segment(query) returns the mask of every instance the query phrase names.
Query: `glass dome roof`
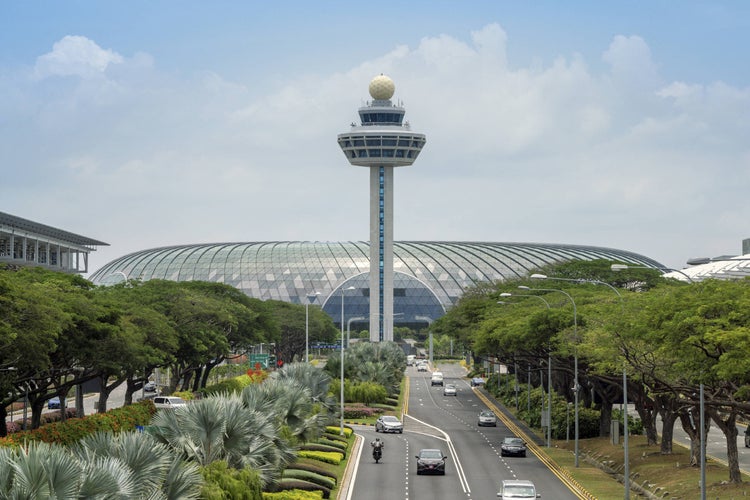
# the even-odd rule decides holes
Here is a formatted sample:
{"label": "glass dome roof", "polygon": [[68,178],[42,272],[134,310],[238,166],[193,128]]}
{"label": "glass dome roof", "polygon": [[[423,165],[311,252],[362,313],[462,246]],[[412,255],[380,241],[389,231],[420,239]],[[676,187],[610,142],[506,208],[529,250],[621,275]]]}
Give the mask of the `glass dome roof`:
{"label": "glass dome roof", "polygon": [[[173,246],[138,251],[113,260],[92,274],[89,279],[96,284],[113,284],[126,279],[162,279],[178,281],[198,280],[224,283],[236,287],[251,297],[263,300],[271,299],[303,304],[309,300],[322,307],[338,324],[340,319],[341,289],[353,286],[357,289],[346,293],[345,303],[347,319],[361,317],[364,324],[369,313],[369,242],[340,242],[276,241],[264,242],[197,244]],[[458,300],[467,288],[481,282],[491,282],[527,276],[530,272],[546,265],[572,260],[606,259],[658,268],[663,266],[654,260],[628,251],[599,247],[556,244],[428,241],[394,242],[394,324],[406,324],[437,319]]]}

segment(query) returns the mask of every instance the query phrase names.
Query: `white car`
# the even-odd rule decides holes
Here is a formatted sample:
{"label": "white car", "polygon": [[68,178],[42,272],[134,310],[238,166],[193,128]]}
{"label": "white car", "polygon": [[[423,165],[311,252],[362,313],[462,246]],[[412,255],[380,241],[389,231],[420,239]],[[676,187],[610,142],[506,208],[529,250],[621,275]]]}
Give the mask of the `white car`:
{"label": "white car", "polygon": [[443,395],[446,396],[457,396],[457,390],[455,385],[453,384],[446,384],[444,387],[443,391]]}
{"label": "white car", "polygon": [[375,432],[386,432],[403,433],[403,424],[396,416],[385,415],[378,418],[375,425]]}
{"label": "white car", "polygon": [[169,396],[158,396],[153,398],[154,406],[158,409],[172,409],[180,407],[184,407],[187,403],[186,401],[179,397]]}
{"label": "white car", "polygon": [[428,366],[427,362],[420,362],[416,364],[417,368],[417,371],[420,372],[424,372],[428,371]]}
{"label": "white car", "polygon": [[437,371],[432,373],[431,380],[431,386],[438,385],[443,386],[444,382],[443,380],[443,376],[442,372]]}

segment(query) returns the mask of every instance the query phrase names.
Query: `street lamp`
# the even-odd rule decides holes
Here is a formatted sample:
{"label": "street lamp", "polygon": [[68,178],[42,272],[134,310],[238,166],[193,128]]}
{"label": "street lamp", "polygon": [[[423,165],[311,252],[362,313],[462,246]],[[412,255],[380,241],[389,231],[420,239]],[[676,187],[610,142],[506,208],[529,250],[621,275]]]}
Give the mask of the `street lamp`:
{"label": "street lamp", "polygon": [[309,363],[309,309],[308,307],[311,302],[315,300],[316,296],[320,295],[320,292],[316,292],[313,294],[308,294],[307,297],[308,301],[305,305],[306,318],[305,325],[305,363]]}
{"label": "street lamp", "polygon": [[[551,447],[551,418],[552,398],[551,394],[552,384],[551,353],[548,351],[548,410],[547,441],[547,447]],[[534,295],[527,295],[521,294],[516,297],[529,297],[538,299],[544,303],[549,310],[551,308],[550,304],[542,297]],[[517,372],[516,375],[515,387],[516,395],[516,409],[518,409],[518,389]],[[515,296],[511,293],[507,292],[504,292],[499,295],[504,298]],[[502,301],[498,301],[498,304],[505,304],[506,302]]]}
{"label": "street lamp", "polygon": [[344,303],[345,291],[350,290],[355,290],[354,285],[346,288],[341,288],[341,323],[340,321],[341,329],[341,355],[340,360],[341,364],[340,371],[340,435],[344,436],[344,349],[345,351],[344,342]]}
{"label": "street lamp", "polygon": [[361,316],[356,316],[358,317],[353,317],[348,319],[347,322],[347,327],[346,344],[348,348],[350,345],[350,327],[352,322],[355,321],[362,321],[368,318]]}
{"label": "street lamp", "polygon": [[[575,458],[574,463],[576,468],[579,467],[579,401],[578,364],[577,343],[578,339],[577,334],[577,308],[574,300],[571,295],[563,290],[557,289],[529,288],[531,287],[520,285],[519,289],[534,291],[539,291],[558,292],[564,294],[571,302],[573,306],[574,318],[574,385],[573,389],[574,393],[574,456]],[[545,275],[532,275],[532,277],[539,277]]]}
{"label": "street lamp", "polygon": [[616,272],[618,271],[630,269],[646,269],[664,271],[675,272],[680,274],[686,278],[690,283],[694,283],[694,280],[688,275],[682,271],[676,269],[668,268],[656,268],[645,266],[636,266],[625,264],[612,264],[610,267],[611,270]]}

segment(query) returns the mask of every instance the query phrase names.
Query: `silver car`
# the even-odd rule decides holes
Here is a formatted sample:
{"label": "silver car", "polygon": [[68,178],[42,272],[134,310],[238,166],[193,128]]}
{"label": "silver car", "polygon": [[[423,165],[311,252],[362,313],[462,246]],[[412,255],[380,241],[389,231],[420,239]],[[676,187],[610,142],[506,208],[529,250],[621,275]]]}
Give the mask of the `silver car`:
{"label": "silver car", "polygon": [[501,484],[501,490],[496,495],[501,498],[528,499],[540,498],[542,495],[537,493],[534,485],[531,481],[525,480],[503,480]]}
{"label": "silver car", "polygon": [[378,418],[376,422],[375,427],[376,432],[384,432],[403,433],[403,424],[396,416],[385,415]]}
{"label": "silver car", "polygon": [[443,395],[446,396],[457,396],[457,390],[455,385],[453,384],[446,384],[444,387],[443,391]]}
{"label": "silver car", "polygon": [[478,426],[493,426],[493,427],[497,425],[497,417],[492,411],[488,410],[484,410],[479,413],[478,420]]}

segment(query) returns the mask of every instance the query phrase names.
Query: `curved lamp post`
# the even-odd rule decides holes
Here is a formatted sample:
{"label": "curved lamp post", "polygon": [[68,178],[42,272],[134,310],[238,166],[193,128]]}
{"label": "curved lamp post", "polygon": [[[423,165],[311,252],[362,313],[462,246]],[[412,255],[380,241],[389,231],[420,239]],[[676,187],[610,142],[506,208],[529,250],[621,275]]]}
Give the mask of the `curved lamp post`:
{"label": "curved lamp post", "polygon": [[[552,400],[551,389],[552,391],[552,384],[551,353],[548,352],[548,410],[547,441],[547,448],[551,447],[551,422]],[[535,295],[522,294],[515,297],[529,297],[538,299],[544,303],[548,309],[552,309],[549,303],[543,297]],[[501,297],[510,297],[515,295],[505,292],[500,294]],[[518,391],[516,388],[516,410],[518,407]],[[518,384],[517,377],[517,370],[515,370],[516,378],[515,384],[517,389]],[[498,301],[499,304],[506,304],[502,301]]]}
{"label": "curved lamp post", "polygon": [[345,351],[344,342],[344,303],[345,291],[355,289],[355,287],[351,286],[346,288],[341,288],[341,345],[341,355],[340,360],[341,364],[340,371],[340,435],[344,436],[344,349]]}
{"label": "curved lamp post", "polygon": [[[571,302],[573,306],[574,318],[574,404],[574,446],[575,468],[579,467],[579,401],[578,364],[577,343],[578,339],[577,334],[577,309],[576,304],[571,295],[563,290],[547,288],[532,288],[521,285],[519,289],[534,291],[558,292],[564,294]],[[539,277],[543,275],[531,275]]]}
{"label": "curved lamp post", "polygon": [[306,318],[305,325],[305,363],[309,363],[309,310],[308,306],[313,302],[318,295],[320,295],[320,292],[316,292],[313,294],[308,294],[307,297],[308,301],[305,305]]}
{"label": "curved lamp post", "polygon": [[[624,495],[624,500],[629,500],[630,496],[629,457],[629,446],[628,407],[627,384],[627,373],[624,359],[623,361],[623,424],[624,428],[623,433],[624,469],[623,473]],[[608,287],[615,292],[618,297],[621,308],[624,313],[624,306],[620,292],[615,287],[608,283],[597,280],[580,280],[564,278],[550,277],[540,274],[533,274],[530,278],[539,279],[548,279],[560,281],[572,281],[581,284],[600,284]],[[612,264],[611,270],[628,269],[628,265],[618,265],[621,267],[616,268],[617,264]],[[576,426],[576,441],[577,439],[577,424]],[[576,467],[578,457],[576,452]],[[644,266],[644,268],[651,269]]]}

